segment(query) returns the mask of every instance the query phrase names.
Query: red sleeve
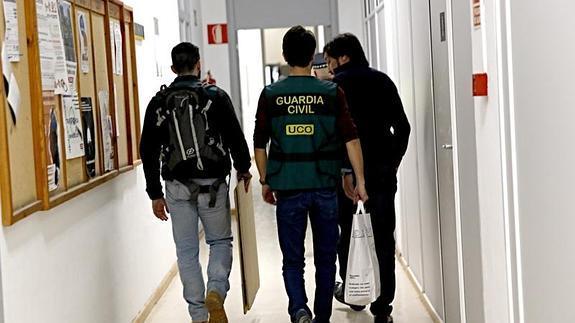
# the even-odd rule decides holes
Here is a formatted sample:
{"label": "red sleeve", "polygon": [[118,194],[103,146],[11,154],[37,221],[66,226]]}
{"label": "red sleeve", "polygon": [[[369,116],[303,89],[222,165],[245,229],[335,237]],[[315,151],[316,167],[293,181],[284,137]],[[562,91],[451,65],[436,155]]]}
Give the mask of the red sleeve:
{"label": "red sleeve", "polygon": [[353,140],[358,139],[358,135],[356,126],[352,119],[351,115],[348,109],[347,100],[344,91],[339,87],[338,87],[336,100],[339,111],[338,115],[337,124],[338,129],[345,143]]}
{"label": "red sleeve", "polygon": [[258,108],[257,108],[255,125],[254,134],[254,148],[258,149],[265,149],[270,138],[271,134],[269,123],[267,116],[267,108],[268,110],[267,101],[265,95],[265,89],[261,93],[258,103]]}

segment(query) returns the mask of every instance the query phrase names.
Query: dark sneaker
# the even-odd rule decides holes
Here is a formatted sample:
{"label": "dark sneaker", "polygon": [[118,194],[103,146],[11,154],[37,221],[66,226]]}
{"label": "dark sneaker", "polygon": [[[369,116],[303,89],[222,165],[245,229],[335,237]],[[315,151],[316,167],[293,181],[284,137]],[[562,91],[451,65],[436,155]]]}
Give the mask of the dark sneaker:
{"label": "dark sneaker", "polygon": [[292,321],[294,323],[312,323],[312,320],[309,313],[304,309],[300,309],[295,315]]}
{"label": "dark sneaker", "polygon": [[387,316],[383,316],[379,315],[374,317],[374,323],[393,323],[394,321],[392,316],[391,315]]}
{"label": "dark sneaker", "polygon": [[340,282],[336,282],[334,290],[334,297],[337,301],[341,303],[349,306],[352,310],[356,311],[360,311],[365,310],[366,306],[355,305],[349,304],[345,302],[344,297],[343,284]]}
{"label": "dark sneaker", "polygon": [[214,291],[209,291],[206,297],[205,301],[205,305],[209,313],[209,323],[229,323],[225,312],[224,305],[224,301],[222,297],[218,293]]}

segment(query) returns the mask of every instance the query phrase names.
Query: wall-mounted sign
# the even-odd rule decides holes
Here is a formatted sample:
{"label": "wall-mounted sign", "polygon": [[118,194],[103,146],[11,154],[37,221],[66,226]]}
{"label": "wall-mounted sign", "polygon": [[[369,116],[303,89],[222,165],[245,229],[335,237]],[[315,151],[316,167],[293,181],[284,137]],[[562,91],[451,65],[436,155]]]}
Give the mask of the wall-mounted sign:
{"label": "wall-mounted sign", "polygon": [[228,43],[228,39],[227,24],[209,24],[207,29],[208,33],[208,43],[211,44],[226,44]]}
{"label": "wall-mounted sign", "polygon": [[140,40],[140,41],[145,39],[145,30],[143,25],[136,23],[134,23],[134,35],[136,40]]}
{"label": "wall-mounted sign", "polygon": [[481,26],[481,4],[480,0],[473,0],[473,24],[475,28],[480,28]]}
{"label": "wall-mounted sign", "polygon": [[473,74],[473,96],[476,97],[484,97],[488,96],[488,74],[484,73]]}

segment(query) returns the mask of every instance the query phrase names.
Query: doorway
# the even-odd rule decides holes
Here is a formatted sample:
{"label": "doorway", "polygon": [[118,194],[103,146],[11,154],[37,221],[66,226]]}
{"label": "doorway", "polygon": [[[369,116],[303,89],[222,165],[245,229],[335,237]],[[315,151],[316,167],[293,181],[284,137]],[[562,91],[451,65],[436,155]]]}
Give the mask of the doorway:
{"label": "doorway", "polygon": [[[250,29],[237,30],[238,47],[238,54],[242,119],[242,123],[250,151],[254,151],[252,141],[255,124],[255,117],[260,94],[264,87],[281,80],[288,76],[289,72],[289,67],[283,58],[282,49],[282,38],[289,28]],[[317,51],[321,51],[325,44],[325,30],[324,26],[307,26],[306,29],[312,32],[316,35],[317,43]]]}

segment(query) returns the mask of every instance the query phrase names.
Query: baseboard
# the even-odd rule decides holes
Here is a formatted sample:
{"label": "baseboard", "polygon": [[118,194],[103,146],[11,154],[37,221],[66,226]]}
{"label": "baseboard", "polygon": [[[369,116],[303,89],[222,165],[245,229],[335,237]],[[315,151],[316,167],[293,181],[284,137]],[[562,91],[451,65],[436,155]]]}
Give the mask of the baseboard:
{"label": "baseboard", "polygon": [[176,276],[178,272],[177,263],[174,263],[168,272],[162,280],[157,288],[147,301],[143,308],[132,322],[135,323],[144,323],[152,311],[155,306],[161,298],[165,293],[171,283]]}
{"label": "baseboard", "polygon": [[404,270],[413,286],[416,290],[419,296],[419,298],[434,322],[435,323],[443,323],[443,320],[441,319],[431,303],[431,302],[427,296],[422,290],[422,288],[417,279],[412,271],[409,267],[404,257],[399,253],[397,253],[397,257],[403,269]]}

